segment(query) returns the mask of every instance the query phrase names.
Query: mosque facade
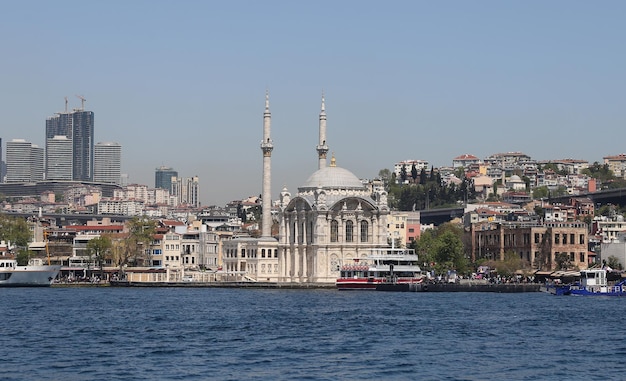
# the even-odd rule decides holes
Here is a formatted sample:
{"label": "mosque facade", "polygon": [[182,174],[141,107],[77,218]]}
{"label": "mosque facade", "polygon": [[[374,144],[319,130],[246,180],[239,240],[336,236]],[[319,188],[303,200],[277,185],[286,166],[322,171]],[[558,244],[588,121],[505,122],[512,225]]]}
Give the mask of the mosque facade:
{"label": "mosque facade", "polygon": [[387,218],[389,214],[386,191],[381,187],[370,188],[348,170],[337,166],[334,155],[327,166],[326,121],[325,103],[323,95],[319,121],[318,168],[307,180],[293,197],[287,189],[283,189],[280,194],[279,232],[278,243],[279,281],[284,282],[309,283],[334,283],[340,274],[340,269],[343,264],[352,264],[356,258],[364,258],[375,248],[387,246]]}
{"label": "mosque facade", "polygon": [[342,264],[352,264],[356,258],[364,258],[375,248],[388,246],[387,218],[389,214],[386,192],[383,187],[369,187],[348,170],[337,166],[335,158],[327,166],[326,121],[325,103],[323,95],[319,120],[319,142],[316,148],[318,156],[318,168],[298,190],[294,196],[286,189],[281,190],[279,204],[279,235],[277,239],[271,235],[271,158],[273,143],[270,136],[271,116],[269,109],[269,94],[266,94],[261,147],[263,158],[262,220],[261,237],[257,238],[242,236],[225,241],[222,248],[224,269],[234,280],[245,278],[251,280],[284,283],[334,283],[340,274]]}

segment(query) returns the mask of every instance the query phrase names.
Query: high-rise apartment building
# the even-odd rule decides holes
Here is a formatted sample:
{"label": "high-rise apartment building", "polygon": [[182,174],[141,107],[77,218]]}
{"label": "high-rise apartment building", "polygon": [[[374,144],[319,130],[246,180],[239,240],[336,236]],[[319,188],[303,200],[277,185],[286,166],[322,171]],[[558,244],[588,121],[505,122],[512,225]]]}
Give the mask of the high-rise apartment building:
{"label": "high-rise apartment building", "polygon": [[0,137],[0,182],[2,182],[4,181],[5,171],[5,164],[2,153],[3,153],[2,137],[1,139]]}
{"label": "high-rise apartment building", "polygon": [[172,177],[172,189],[171,191],[173,196],[177,197],[178,204],[184,204],[189,205],[195,207],[199,207],[199,178],[196,176],[189,178],[182,178]]}
{"label": "high-rise apartment building", "polygon": [[114,142],[100,142],[95,145],[94,152],[94,171],[93,182],[111,183],[120,185],[121,181],[121,145]]}
{"label": "high-rise apartment building", "polygon": [[6,177],[6,182],[31,182],[43,180],[44,166],[43,164],[44,160],[43,149],[23,139],[14,139],[11,141],[7,142],[6,157],[7,172]]}
{"label": "high-rise apartment building", "polygon": [[172,178],[178,178],[178,172],[169,167],[162,166],[155,169],[155,188],[167,189],[168,191],[172,192]]}
{"label": "high-rise apartment building", "polygon": [[73,178],[72,161],[73,153],[72,141],[66,135],[57,135],[50,139],[47,139],[46,144],[47,149],[46,156],[46,180],[54,180],[71,181]]}
{"label": "high-rise apartment building", "polygon": [[[73,172],[72,179],[78,181],[93,181],[94,131],[94,113],[81,108],[68,112],[58,113],[46,119],[46,143],[55,136],[63,135],[72,140],[72,168]],[[46,153],[48,148],[46,145]],[[48,160],[46,157],[46,164]]]}

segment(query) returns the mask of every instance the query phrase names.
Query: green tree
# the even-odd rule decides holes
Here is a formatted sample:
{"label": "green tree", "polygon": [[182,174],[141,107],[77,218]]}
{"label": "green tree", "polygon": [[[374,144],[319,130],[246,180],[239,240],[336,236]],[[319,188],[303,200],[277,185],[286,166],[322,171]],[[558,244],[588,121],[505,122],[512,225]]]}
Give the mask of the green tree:
{"label": "green tree", "polygon": [[607,265],[613,269],[622,270],[623,270],[623,267],[618,258],[614,256],[609,256],[607,259]]}
{"label": "green tree", "polygon": [[547,186],[541,186],[533,189],[532,194],[533,198],[535,199],[539,199],[548,198],[549,194],[549,190]]}
{"label": "green tree", "polygon": [[9,242],[19,248],[26,248],[31,238],[31,233],[26,220],[24,218],[12,216],[8,216],[5,214],[0,214],[0,239]]}
{"label": "green tree", "polygon": [[555,255],[555,259],[557,270],[567,270],[572,267],[572,266],[569,254],[565,252],[560,252]]}
{"label": "green tree", "polygon": [[435,257],[438,263],[452,263],[451,267],[461,273],[465,273],[467,270],[467,261],[464,255],[464,250],[461,238],[451,231],[447,231],[436,238],[438,242],[435,251]]}
{"label": "green tree", "polygon": [[392,172],[388,169],[380,169],[378,173],[378,177],[383,183],[384,187],[387,192],[389,192],[389,188],[390,184],[392,181]]}
{"label": "green tree", "polygon": [[96,264],[100,270],[100,279],[103,279],[103,270],[106,257],[109,253],[112,247],[112,241],[108,236],[104,235],[90,240],[87,244],[86,249],[90,260],[94,259]]}
{"label": "green tree", "polygon": [[400,176],[402,183],[404,183],[406,181],[407,177],[407,171],[406,164],[403,164],[401,169]]}
{"label": "green tree", "polygon": [[582,170],[582,174],[584,174],[594,178],[599,179],[602,183],[610,181],[615,179],[613,172],[609,168],[608,164],[601,164],[596,161],[589,167]]}
{"label": "green tree", "polygon": [[152,241],[156,226],[156,222],[145,217],[134,217],[126,223],[127,233],[123,241],[121,256],[119,257],[120,272],[123,272],[123,266],[131,263],[135,265],[144,264],[149,261],[149,246]]}
{"label": "green tree", "polygon": [[414,183],[416,182],[418,174],[415,164],[413,162],[411,170],[411,176],[412,178]]}
{"label": "green tree", "polygon": [[514,274],[518,270],[522,270],[528,267],[516,253],[511,251],[506,251],[504,254],[504,261],[494,261],[494,265],[499,275],[510,276]]}
{"label": "green tree", "polygon": [[[464,246],[462,241],[463,229],[455,224],[449,223],[441,225],[433,230],[427,230],[421,234],[420,238],[413,243],[413,247],[416,251],[425,270],[430,270],[434,269],[436,273],[441,274],[445,273],[448,269],[454,269],[461,273],[467,272],[468,264],[464,254]],[[434,268],[430,265],[434,263]]]}
{"label": "green tree", "polygon": [[427,177],[425,168],[423,166],[420,172],[420,182],[418,182],[422,185],[425,185],[427,181]]}

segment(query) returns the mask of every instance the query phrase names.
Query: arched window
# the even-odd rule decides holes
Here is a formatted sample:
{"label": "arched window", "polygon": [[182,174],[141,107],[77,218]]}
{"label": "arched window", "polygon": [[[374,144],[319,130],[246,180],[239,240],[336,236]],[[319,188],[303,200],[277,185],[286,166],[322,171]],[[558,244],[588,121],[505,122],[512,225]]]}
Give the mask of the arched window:
{"label": "arched window", "polygon": [[360,241],[363,242],[368,242],[368,223],[366,220],[362,220],[360,224]]}
{"label": "arched window", "polygon": [[331,221],[331,231],[330,238],[331,242],[337,242],[338,240],[338,223],[336,220],[332,220],[334,221]]}
{"label": "arched window", "polygon": [[346,242],[353,242],[353,221],[346,221],[345,232],[345,237]]}

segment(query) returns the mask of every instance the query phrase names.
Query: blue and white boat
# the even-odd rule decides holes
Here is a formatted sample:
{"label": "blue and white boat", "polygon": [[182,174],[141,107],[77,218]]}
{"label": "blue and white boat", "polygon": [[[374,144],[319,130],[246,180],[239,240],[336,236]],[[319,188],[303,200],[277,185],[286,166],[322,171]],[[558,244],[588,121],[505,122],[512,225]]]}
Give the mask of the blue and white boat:
{"label": "blue and white boat", "polygon": [[608,284],[606,269],[589,269],[580,271],[580,281],[573,283],[575,284],[557,286],[553,293],[557,295],[569,295],[592,296],[626,296],[626,280],[623,279],[616,283],[611,285]]}

